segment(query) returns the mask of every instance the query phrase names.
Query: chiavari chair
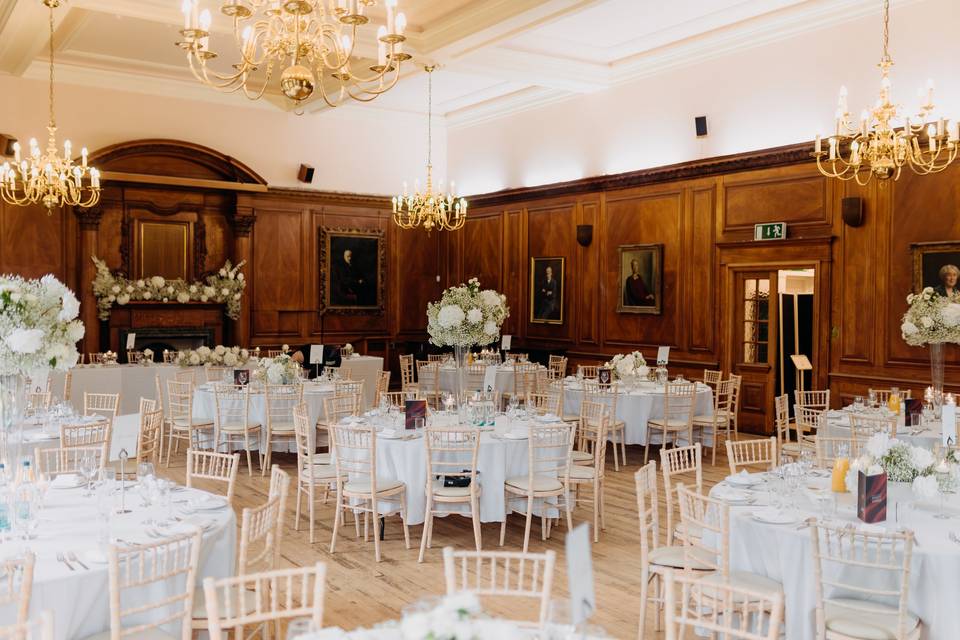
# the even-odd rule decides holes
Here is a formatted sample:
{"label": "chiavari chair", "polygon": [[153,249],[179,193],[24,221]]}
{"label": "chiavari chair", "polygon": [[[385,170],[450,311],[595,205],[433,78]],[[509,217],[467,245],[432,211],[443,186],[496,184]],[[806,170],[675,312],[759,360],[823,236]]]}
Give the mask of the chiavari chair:
{"label": "chiavari chair", "polygon": [[101,421],[94,423],[70,424],[60,425],[60,442],[61,448],[84,447],[82,448],[93,447],[99,448],[103,451],[101,455],[104,462],[108,459],[112,434],[112,423],[108,421]]}
{"label": "chiavari chair", "polygon": [[552,380],[559,380],[566,377],[567,365],[568,359],[564,356],[550,355],[548,361],[548,366],[549,378]]}
{"label": "chiavari chair", "polygon": [[[334,553],[338,534],[345,510],[364,513],[364,538],[366,542],[368,519],[373,521],[373,535],[376,562],[381,562],[381,546],[380,542],[381,516],[399,512],[402,520],[406,548],[410,549],[409,532],[406,515],[405,484],[401,481],[378,477],[377,464],[376,431],[373,426],[350,426],[339,424],[330,424],[336,472],[336,511],[331,541],[330,554]],[[388,507],[389,511],[381,511],[384,502],[399,502],[399,509]]]}
{"label": "chiavari chair", "polygon": [[830,390],[806,390],[808,391],[795,390],[795,411],[797,407],[805,407],[821,411],[825,411],[830,408]]}
{"label": "chiavari chair", "polygon": [[825,422],[825,410],[812,406],[795,405],[795,424],[798,436],[798,442],[801,450],[806,449],[813,449],[815,445],[815,435],[819,434]]}
{"label": "chiavari chair", "polygon": [[385,393],[389,391],[391,371],[380,371],[378,374],[376,391],[375,404],[379,404],[381,394]]}
{"label": "chiavari chair", "polygon": [[[554,426],[531,426],[529,430],[528,449],[528,471],[526,475],[509,477],[504,481],[505,503],[507,507],[507,514],[511,513],[510,503],[522,502],[525,506],[525,525],[523,551],[528,551],[530,533],[535,501],[539,499],[556,498],[556,504],[550,507],[565,510],[568,530],[572,529],[572,506],[567,488],[570,482],[571,453],[577,425],[562,424]],[[541,519],[541,538],[546,541],[549,530],[548,520],[544,515]],[[500,547],[504,544],[506,531],[507,517],[501,522]]]}
{"label": "chiavari chair", "polygon": [[184,368],[174,373],[174,379],[179,382],[188,382],[192,384],[196,384],[197,380],[196,379],[195,369],[191,368]]}
{"label": "chiavari chair", "polygon": [[265,358],[275,358],[286,353],[281,349],[265,349],[266,354]]}
{"label": "chiavari chair", "polygon": [[[675,537],[683,538],[685,534],[683,526],[674,522],[674,513],[676,508],[676,486],[680,483],[675,483],[675,477],[683,475],[689,481],[688,474],[693,474],[693,484],[698,492],[702,492],[703,486],[702,461],[702,448],[700,442],[693,445],[668,449],[661,449],[660,453],[666,511],[666,541],[668,546],[672,545]],[[695,530],[692,535],[700,535]]]}
{"label": "chiavari chair", "polygon": [[703,380],[704,384],[709,386],[715,390],[717,385],[722,379],[722,373],[720,370],[716,370],[704,369]]}
{"label": "chiavari chair", "polygon": [[[578,432],[571,453],[571,464],[593,466],[596,455],[595,453],[598,443],[594,437],[597,428],[585,430],[581,427],[588,422],[597,425],[608,415],[608,408],[605,404],[591,401],[585,398],[581,403],[579,415],[576,420],[581,426]],[[604,447],[606,443],[601,443]]]}
{"label": "chiavari chair", "polygon": [[143,351],[137,350],[128,349],[126,352],[128,364],[139,364],[143,358]]}
{"label": "chiavari chair", "polygon": [[766,471],[772,471],[778,463],[777,437],[771,436],[770,438],[752,439],[748,440],[726,441],[726,447],[730,472],[732,474],[738,473],[740,467],[761,467]]}
{"label": "chiavari chair", "polygon": [[354,395],[359,398],[363,398],[364,386],[364,380],[358,380],[342,379],[336,381],[334,384],[334,395],[338,397],[348,395]]}
{"label": "chiavari chair", "polygon": [[791,431],[791,426],[789,414],[789,397],[787,393],[776,397],[774,405],[775,411],[775,424],[778,450],[781,455],[785,455],[794,460],[799,459],[802,452],[801,443],[792,440]]}
{"label": "chiavari chair", "polygon": [[879,532],[865,531],[849,525],[826,524],[811,520],[809,524],[815,572],[815,617],[818,640],[842,640],[872,638],[887,638],[895,640],[917,640],[923,633],[923,621],[909,610],[908,600],[914,542],[914,533],[908,530]]}
{"label": "chiavari chair", "polygon": [[431,407],[435,409],[439,407],[442,401],[442,395],[440,389],[440,361],[417,361],[418,385],[420,391],[421,397],[426,400]]}
{"label": "chiavari chair", "polygon": [[111,422],[117,417],[119,411],[120,397],[119,393],[114,394],[106,393],[92,393],[84,392],[84,416],[98,415],[104,418]]}
{"label": "chiavari chair", "polygon": [[601,367],[598,365],[578,365],[578,372],[584,380],[596,380],[598,377],[598,369]]}
{"label": "chiavari chair", "polygon": [[[626,427],[625,421],[619,417],[617,407],[620,393],[612,387],[602,386],[595,381],[585,382],[591,387],[590,392],[585,385],[585,399],[602,404],[607,408],[608,424],[608,435],[613,447],[615,471],[619,471],[621,465],[626,465],[625,433]],[[618,454],[618,444],[620,449]]]}
{"label": "chiavari chair", "polygon": [[325,503],[331,487],[336,487],[336,469],[331,463],[330,454],[317,454],[310,440],[310,424],[306,406],[302,404],[293,410],[295,434],[297,445],[297,491],[295,517],[295,530],[300,530],[302,500],[306,496],[309,522],[309,543],[314,543],[316,493],[319,486],[323,488]]}
{"label": "chiavari chair", "polygon": [[[481,550],[480,494],[481,490],[477,477],[477,459],[479,447],[479,431],[475,429],[432,427],[425,428],[427,470],[425,491],[426,497],[425,521],[422,533],[418,562],[423,562],[425,552],[432,544],[434,515],[460,514],[471,518],[477,552]],[[468,505],[470,509],[466,512],[448,509],[452,505]],[[451,486],[446,486],[448,478],[452,481]]]}
{"label": "chiavari chair", "polygon": [[162,441],[163,414],[162,410],[146,411],[141,410],[140,417],[136,457],[137,465],[141,462],[149,462],[157,464],[160,459],[160,446]]}
{"label": "chiavari chair", "polygon": [[212,432],[214,424],[212,420],[198,420],[193,417],[193,400],[195,388],[193,380],[167,380],[167,397],[169,408],[169,427],[167,435],[166,458],[166,466],[169,467],[171,453],[174,452],[175,439],[177,452],[181,441],[186,441],[186,446],[195,450],[202,449],[202,437],[205,432]]}
{"label": "chiavari chair", "polygon": [[105,465],[104,448],[100,446],[84,447],[76,446],[74,447],[46,448],[36,448],[34,453],[38,473],[45,473],[52,477],[65,474],[81,474],[81,469],[84,459],[92,456],[96,460],[98,469],[102,469]]}
{"label": "chiavari chair", "polygon": [[295,439],[293,419],[293,409],[302,402],[303,394],[303,384],[285,385],[277,385],[267,384],[265,388],[266,446],[260,475],[265,475],[267,469],[271,468],[272,450],[275,443],[292,444]]}
{"label": "chiavari chair", "polygon": [[529,361],[529,356],[527,353],[515,352],[510,352],[506,354],[506,361],[514,364],[519,363],[524,363]]}
{"label": "chiavari chair", "polygon": [[851,436],[856,440],[866,442],[876,433],[881,432],[888,434],[892,438],[897,438],[897,416],[891,416],[889,417],[882,415],[851,413],[849,416]]}
{"label": "chiavari chair", "polygon": [[397,391],[387,392],[381,395],[381,401],[385,399],[389,407],[396,407],[402,410],[405,409],[405,402],[408,400],[416,400],[421,398],[418,390],[414,388],[408,391]]}
{"label": "chiavari chair", "polygon": [[518,362],[514,364],[513,377],[513,385],[512,390],[501,392],[501,395],[508,401],[515,398],[518,402],[524,402],[528,394],[539,392],[537,373],[538,366],[534,363],[522,363]]}
{"label": "chiavari chair", "polygon": [[711,414],[703,415],[695,415],[692,420],[694,428],[700,431],[701,441],[705,441],[707,432],[712,435],[712,465],[716,465],[716,450],[721,437],[726,441],[730,442],[730,418],[732,414],[734,390],[735,384],[733,380],[717,381],[713,385],[713,410]]}
{"label": "chiavari chair", "polygon": [[858,441],[851,436],[829,436],[818,434],[815,438],[815,445],[816,463],[818,467],[828,469],[833,467],[835,460],[839,457],[847,457],[851,460],[860,456],[862,451],[866,449],[866,441]]}
{"label": "chiavari chair", "polygon": [[[252,477],[251,451],[253,447],[259,449],[262,424],[250,418],[250,390],[249,385],[220,384],[215,386],[214,450],[219,451],[222,437],[227,452],[231,451],[231,447],[242,443],[242,448],[246,454],[248,473]],[[261,454],[260,461],[262,467],[263,461]]]}
{"label": "chiavari chair", "polygon": [[481,363],[474,363],[466,366],[464,373],[464,382],[465,390],[472,393],[478,391],[482,392],[486,391],[484,384],[488,365]]}
{"label": "chiavari chair", "polygon": [[[28,551],[16,557],[11,557],[0,561],[0,607],[9,607],[16,612],[16,623],[22,624],[27,622],[32,594],[34,570],[36,557],[34,553]],[[36,452],[40,452],[39,448]]]}
{"label": "chiavari chair", "polygon": [[715,638],[721,637],[727,640],[779,640],[784,612],[784,596],[781,591],[767,592],[750,586],[712,582],[708,583],[699,580],[699,576],[686,574],[675,569],[665,569],[663,579],[665,585],[666,633],[667,640],[677,640],[684,637],[684,630],[691,628]]}
{"label": "chiavari chair", "polygon": [[[192,634],[191,619],[202,534],[199,529],[195,532],[162,539],[155,542],[127,546],[109,545],[110,639],[117,640],[126,637],[146,638],[175,637],[163,631],[163,626],[179,622],[179,637],[183,640],[190,640]],[[136,622],[125,628],[123,619],[135,616]],[[156,588],[166,584],[164,589]],[[153,594],[163,594],[160,598]]]}
{"label": "chiavari chair", "polygon": [[186,486],[191,489],[197,480],[207,481],[226,485],[225,496],[228,502],[232,503],[240,461],[240,453],[226,454],[213,451],[187,449]]}
{"label": "chiavari chair", "polygon": [[439,354],[428,354],[428,358],[427,362],[436,362],[441,363],[445,361],[451,357],[451,354],[447,353],[443,353]]}
{"label": "chiavari chair", "polygon": [[72,370],[68,370],[65,374],[64,381],[64,386],[62,400],[65,402],[71,402],[72,383],[72,379],[73,375]]}
{"label": "chiavari chair", "polygon": [[539,393],[528,393],[525,399],[525,405],[528,410],[540,416],[549,415],[561,417],[561,399],[559,394],[555,391],[548,391]]}
{"label": "chiavari chair", "polygon": [[672,435],[673,445],[676,446],[681,434],[685,435],[686,444],[693,444],[693,420],[696,403],[696,383],[667,383],[665,386],[663,397],[663,418],[649,418],[647,425],[647,436],[645,448],[644,463],[648,461],[649,448],[655,432],[659,431],[661,435],[661,447],[666,449],[668,435]]}
{"label": "chiavari chair", "polygon": [[51,406],[52,395],[50,391],[33,391],[27,394],[27,405],[25,414],[29,417],[47,412]]}
{"label": "chiavari chair", "polygon": [[204,370],[206,383],[213,384],[232,382],[233,378],[233,367],[205,365]]}
{"label": "chiavari chair", "polygon": [[[889,389],[869,389],[869,394],[875,394],[876,397],[879,404],[884,405],[888,402],[889,398],[892,393],[893,389],[887,388]],[[912,389],[899,389],[898,394],[901,400],[907,399],[911,399]]]}
{"label": "chiavari chair", "polygon": [[3,626],[0,626],[0,640],[54,640],[53,621],[51,610],[45,610],[31,619]]}
{"label": "chiavari chair", "polygon": [[[322,625],[326,572],[325,564],[319,562],[311,566],[275,570],[220,579],[206,578],[203,583],[207,613],[209,635],[211,640],[226,640],[232,630],[236,638],[245,638],[251,635],[245,632],[246,627],[264,627],[264,637],[268,636],[266,628],[274,624],[274,638],[280,638],[280,623],[298,618],[308,618],[312,628],[320,629]],[[245,610],[243,603],[252,592],[255,606],[252,611]]]}
{"label": "chiavari chair", "polygon": [[399,356],[401,379],[401,389],[405,391],[409,389],[413,389],[417,387],[414,370],[414,356],[410,354]]}
{"label": "chiavari chair", "polygon": [[546,623],[552,591],[556,554],[551,550],[542,553],[483,551],[461,551],[447,546],[443,551],[445,584],[447,595],[467,592],[482,597],[503,597],[527,602],[536,607],[537,619],[529,625],[542,628]]}
{"label": "chiavari chair", "polygon": [[[596,418],[581,418],[576,437],[593,443],[592,451],[593,458],[590,464],[574,464],[569,467],[568,487],[574,492],[574,505],[584,502],[589,502],[593,512],[593,526],[594,542],[599,542],[600,531],[605,529],[605,502],[604,498],[605,482],[606,443],[610,415],[602,408]],[[592,498],[581,497],[580,489],[581,485],[592,486]]]}

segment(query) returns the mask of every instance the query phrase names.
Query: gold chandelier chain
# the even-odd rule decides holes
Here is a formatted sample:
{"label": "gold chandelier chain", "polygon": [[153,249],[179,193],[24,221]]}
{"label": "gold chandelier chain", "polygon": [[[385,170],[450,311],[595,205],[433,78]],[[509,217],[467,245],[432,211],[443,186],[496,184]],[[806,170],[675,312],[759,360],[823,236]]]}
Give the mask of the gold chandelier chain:
{"label": "gold chandelier chain", "polygon": [[48,4],[49,12],[49,96],[49,125],[52,129],[56,126],[54,112],[54,21],[53,6]]}
{"label": "gold chandelier chain", "polygon": [[889,53],[889,0],[884,0],[883,17],[883,48],[881,65],[882,67],[884,63],[889,64],[891,60]]}
{"label": "gold chandelier chain", "polygon": [[429,66],[425,68],[428,74],[428,167],[432,167],[432,75],[435,68],[434,66]]}

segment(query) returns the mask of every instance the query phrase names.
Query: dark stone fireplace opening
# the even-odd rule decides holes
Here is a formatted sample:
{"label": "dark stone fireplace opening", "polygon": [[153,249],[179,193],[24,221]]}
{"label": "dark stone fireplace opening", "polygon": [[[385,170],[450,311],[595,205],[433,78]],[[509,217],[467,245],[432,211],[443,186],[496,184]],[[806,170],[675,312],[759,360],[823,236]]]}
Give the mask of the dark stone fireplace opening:
{"label": "dark stone fireplace opening", "polygon": [[[181,328],[160,327],[156,328],[138,328],[134,330],[124,329],[120,331],[120,345],[126,347],[128,334],[135,333],[134,350],[141,351],[149,349],[154,352],[154,362],[161,362],[163,350],[178,351],[197,348],[205,345],[211,347],[215,346],[215,333],[213,328]],[[120,356],[121,363],[126,361],[126,350],[122,348]]]}

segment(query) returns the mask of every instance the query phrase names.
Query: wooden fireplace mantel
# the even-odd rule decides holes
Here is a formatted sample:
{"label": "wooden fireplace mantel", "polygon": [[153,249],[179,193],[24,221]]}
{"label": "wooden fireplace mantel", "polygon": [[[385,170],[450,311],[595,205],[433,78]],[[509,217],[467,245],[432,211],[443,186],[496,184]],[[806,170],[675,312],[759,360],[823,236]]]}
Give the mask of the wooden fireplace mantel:
{"label": "wooden fireplace mantel", "polygon": [[112,309],[110,318],[107,322],[108,328],[106,335],[108,339],[107,345],[101,348],[108,348],[118,353],[126,346],[119,343],[123,334],[145,328],[212,329],[216,344],[224,344],[225,336],[225,308],[223,304],[194,302],[186,303],[137,301],[121,306],[116,306]]}

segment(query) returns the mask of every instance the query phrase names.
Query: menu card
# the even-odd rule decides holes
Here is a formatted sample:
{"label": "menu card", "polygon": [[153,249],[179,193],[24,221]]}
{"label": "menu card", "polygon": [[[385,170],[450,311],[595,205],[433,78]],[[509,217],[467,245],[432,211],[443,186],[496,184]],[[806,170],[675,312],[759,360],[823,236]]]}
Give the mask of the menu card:
{"label": "menu card", "polygon": [[426,400],[421,399],[419,400],[405,400],[405,430],[413,430],[417,428],[418,419],[420,419],[420,426],[425,426],[427,409],[427,404]]}
{"label": "menu card", "polygon": [[863,522],[872,524],[886,521],[887,493],[887,476],[885,472],[868,476],[862,471],[858,471],[857,517]]}
{"label": "menu card", "polygon": [[250,380],[250,371],[247,369],[234,369],[233,372],[234,384],[239,385],[247,385]]}

